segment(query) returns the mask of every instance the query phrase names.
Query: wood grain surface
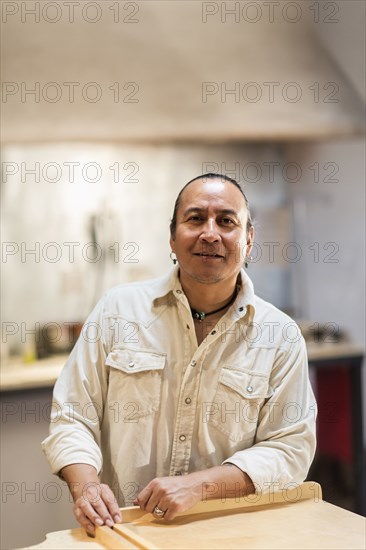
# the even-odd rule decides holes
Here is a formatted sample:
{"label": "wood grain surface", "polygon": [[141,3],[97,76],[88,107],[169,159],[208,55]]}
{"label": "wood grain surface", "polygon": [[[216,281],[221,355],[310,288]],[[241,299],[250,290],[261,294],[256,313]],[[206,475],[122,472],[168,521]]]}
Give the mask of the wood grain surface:
{"label": "wood grain surface", "polygon": [[266,550],[272,549],[325,550],[365,550],[365,518],[330,504],[321,500],[321,490],[319,485],[311,481],[289,491],[264,495],[250,502],[248,496],[241,502],[234,499],[206,501],[200,503],[190,510],[181,514],[169,523],[155,518],[137,508],[122,508],[123,522],[112,530],[106,527],[96,528],[97,537],[93,539],[88,538],[81,528],[49,534],[45,542],[30,548],[55,550],[60,549],[97,549],[110,548],[141,549],[146,548],[206,550],[237,549]]}

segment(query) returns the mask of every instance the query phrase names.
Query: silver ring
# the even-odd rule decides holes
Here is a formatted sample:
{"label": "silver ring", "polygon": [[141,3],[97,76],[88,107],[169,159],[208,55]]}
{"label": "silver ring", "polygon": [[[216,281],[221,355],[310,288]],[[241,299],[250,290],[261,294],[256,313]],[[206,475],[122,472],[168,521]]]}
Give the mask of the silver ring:
{"label": "silver ring", "polygon": [[163,518],[165,514],[165,511],[161,510],[157,505],[154,509],[153,514],[156,518]]}

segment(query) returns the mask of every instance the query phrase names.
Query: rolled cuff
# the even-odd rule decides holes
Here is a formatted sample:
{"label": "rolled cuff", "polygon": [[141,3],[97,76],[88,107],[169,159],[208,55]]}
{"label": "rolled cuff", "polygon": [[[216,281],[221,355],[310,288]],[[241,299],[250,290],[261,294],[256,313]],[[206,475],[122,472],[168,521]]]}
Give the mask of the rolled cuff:
{"label": "rolled cuff", "polygon": [[90,444],[90,440],[84,442],[81,436],[77,444],[73,436],[72,441],[68,441],[69,438],[64,436],[62,439],[62,444],[56,440],[58,439],[55,435],[51,435],[42,442],[42,449],[50,465],[53,474],[58,475],[61,469],[71,464],[81,464],[85,463],[94,467],[99,475],[102,469],[103,462],[102,455],[98,446]]}
{"label": "rolled cuff", "polygon": [[298,457],[290,456],[286,456],[286,452],[282,450],[276,450],[270,447],[260,447],[254,447],[235,453],[232,457],[228,457],[222,464],[229,463],[233,464],[249,476],[252,481],[255,488],[256,494],[263,494],[293,487],[302,483],[305,479],[307,475],[309,464],[307,460],[302,463]]}

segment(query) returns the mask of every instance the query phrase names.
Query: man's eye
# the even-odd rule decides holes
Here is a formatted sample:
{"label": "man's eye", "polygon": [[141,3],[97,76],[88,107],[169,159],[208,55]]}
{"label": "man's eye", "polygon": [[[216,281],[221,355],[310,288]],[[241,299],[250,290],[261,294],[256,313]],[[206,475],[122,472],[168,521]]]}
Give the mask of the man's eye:
{"label": "man's eye", "polygon": [[193,215],[195,216],[192,216],[188,219],[191,221],[201,221],[202,219],[203,218],[197,215]]}
{"label": "man's eye", "polygon": [[221,222],[222,220],[222,224],[223,223],[226,225],[230,225],[234,223],[232,219],[228,218],[222,218]]}

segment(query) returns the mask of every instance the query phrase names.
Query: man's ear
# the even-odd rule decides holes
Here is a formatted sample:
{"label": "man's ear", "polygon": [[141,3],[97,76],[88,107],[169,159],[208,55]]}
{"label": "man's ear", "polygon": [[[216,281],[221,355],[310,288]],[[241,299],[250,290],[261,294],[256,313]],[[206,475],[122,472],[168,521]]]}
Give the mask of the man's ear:
{"label": "man's ear", "polygon": [[246,255],[248,257],[249,257],[253,247],[254,239],[254,228],[252,225],[247,235]]}
{"label": "man's ear", "polygon": [[169,242],[171,248],[173,251],[174,245],[174,240],[172,234],[173,233],[170,233],[170,237]]}
{"label": "man's ear", "polygon": [[170,231],[170,245],[172,248],[172,242],[176,241],[175,240],[175,237],[173,233],[173,225],[171,222],[169,227]]}

